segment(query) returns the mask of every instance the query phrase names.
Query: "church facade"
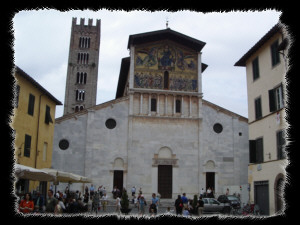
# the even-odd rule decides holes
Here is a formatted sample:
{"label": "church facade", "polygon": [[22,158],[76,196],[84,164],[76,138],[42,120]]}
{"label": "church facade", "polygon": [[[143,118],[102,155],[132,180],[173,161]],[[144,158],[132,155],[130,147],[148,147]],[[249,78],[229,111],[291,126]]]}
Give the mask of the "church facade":
{"label": "church facade", "polygon": [[[94,186],[104,185],[109,193],[115,185],[121,190],[124,186],[128,191],[132,187],[142,188],[143,194],[150,197],[152,193],[160,193],[161,198],[173,199],[184,192],[191,196],[199,193],[200,189],[213,188],[217,194],[222,194],[224,186],[241,185],[248,183],[247,167],[249,162],[248,143],[248,119],[243,117],[203,99],[202,88],[202,74],[208,66],[201,61],[202,49],[205,43],[175,31],[168,29],[139,34],[129,35],[128,47],[131,56],[122,59],[117,90],[115,99],[56,119],[55,124],[53,155],[53,168],[87,176],[93,180]],[[83,190],[83,184],[72,184],[79,190]]]}

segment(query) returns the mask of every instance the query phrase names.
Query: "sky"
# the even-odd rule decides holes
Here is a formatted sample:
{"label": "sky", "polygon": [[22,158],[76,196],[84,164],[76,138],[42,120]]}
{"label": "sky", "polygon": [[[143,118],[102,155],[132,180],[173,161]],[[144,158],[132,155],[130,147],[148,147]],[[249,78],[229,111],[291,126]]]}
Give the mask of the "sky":
{"label": "sky", "polygon": [[[234,64],[262,37],[278,22],[281,12],[273,10],[257,11],[235,11],[224,13],[215,12],[205,13],[190,11],[179,11],[175,12],[161,11],[152,12],[148,11],[117,11],[107,10],[91,11],[74,10],[62,12],[55,10],[39,10],[21,11],[16,13],[13,19],[14,45],[14,63],[33,78],[56,98],[64,104],[64,100],[72,18],[76,16],[78,25],[81,18],[85,18],[86,25],[90,17],[96,25],[96,19],[101,19],[101,34],[96,105],[115,99],[121,62],[122,58],[130,56],[127,47],[129,35],[165,29],[167,19],[169,28],[176,31],[206,43],[202,51],[202,62],[209,66],[202,74],[202,90],[204,99],[242,116],[248,117],[246,71],[245,67],[235,67]],[[57,106],[55,118],[61,117],[63,113],[63,106]]]}

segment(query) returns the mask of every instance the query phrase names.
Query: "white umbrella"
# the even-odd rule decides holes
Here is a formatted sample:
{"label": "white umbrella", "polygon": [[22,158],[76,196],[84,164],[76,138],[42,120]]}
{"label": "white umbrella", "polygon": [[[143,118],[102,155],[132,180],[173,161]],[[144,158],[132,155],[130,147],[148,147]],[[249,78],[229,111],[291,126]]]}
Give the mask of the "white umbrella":
{"label": "white umbrella", "polygon": [[50,174],[45,171],[38,169],[26,166],[19,164],[15,164],[15,174],[18,178],[22,179],[26,179],[36,181],[54,181],[56,177]]}
{"label": "white umbrella", "polygon": [[91,183],[91,180],[83,176],[72,173],[61,171],[54,169],[46,168],[41,169],[46,172],[55,176],[56,177],[56,181],[64,183]]}

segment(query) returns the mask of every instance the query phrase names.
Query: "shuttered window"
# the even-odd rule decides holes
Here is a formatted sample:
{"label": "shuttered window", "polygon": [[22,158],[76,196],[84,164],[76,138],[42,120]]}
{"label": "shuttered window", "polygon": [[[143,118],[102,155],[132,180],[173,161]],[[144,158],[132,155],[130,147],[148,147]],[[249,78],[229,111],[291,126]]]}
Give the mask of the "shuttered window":
{"label": "shuttered window", "polygon": [[284,150],[285,141],[284,132],[285,131],[281,130],[276,133],[277,149],[277,159],[284,159],[286,158]]}
{"label": "shuttered window", "polygon": [[18,84],[16,87],[16,96],[15,107],[18,108],[19,98],[20,91],[20,87]]}
{"label": "shuttered window", "polygon": [[273,112],[278,110],[284,107],[284,103],[283,99],[284,99],[283,89],[283,85],[281,83],[280,86],[277,87],[268,91],[269,93],[269,106],[270,112]]}
{"label": "shuttered window", "polygon": [[47,104],[46,106],[45,121],[46,124],[48,124],[50,123],[48,122],[53,123],[53,121],[51,117],[50,110],[50,108]]}
{"label": "shuttered window", "polygon": [[30,94],[29,95],[28,110],[28,114],[33,116],[34,112],[35,97],[34,95]]}
{"label": "shuttered window", "polygon": [[280,64],[280,58],[278,49],[279,43],[278,45],[278,40],[276,40],[271,46],[271,54],[272,66],[274,66],[278,64],[279,62]]}
{"label": "shuttered window", "polygon": [[26,134],[25,133],[25,137],[24,152],[24,156],[26,157],[30,157],[31,142],[31,136],[30,136]]}
{"label": "shuttered window", "polygon": [[260,119],[262,116],[261,100],[261,99],[260,97],[256,99],[255,100],[255,117],[256,119]]}
{"label": "shuttered window", "polygon": [[250,163],[262,163],[264,161],[263,152],[263,138],[259,138],[255,140],[249,140],[249,159]]}
{"label": "shuttered window", "polygon": [[259,63],[258,58],[257,56],[252,62],[253,76],[253,80],[257,80],[255,79],[259,78],[259,65],[258,61]]}

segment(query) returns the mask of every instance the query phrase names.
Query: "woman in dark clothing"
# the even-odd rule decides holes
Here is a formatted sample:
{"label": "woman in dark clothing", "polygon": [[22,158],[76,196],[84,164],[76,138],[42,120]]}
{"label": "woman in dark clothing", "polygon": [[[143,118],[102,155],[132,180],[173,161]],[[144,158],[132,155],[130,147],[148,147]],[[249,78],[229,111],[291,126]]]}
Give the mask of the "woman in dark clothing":
{"label": "woman in dark clothing", "polygon": [[181,197],[179,194],[178,197],[175,201],[176,216],[177,215],[181,215],[182,213],[183,204],[181,198]]}

